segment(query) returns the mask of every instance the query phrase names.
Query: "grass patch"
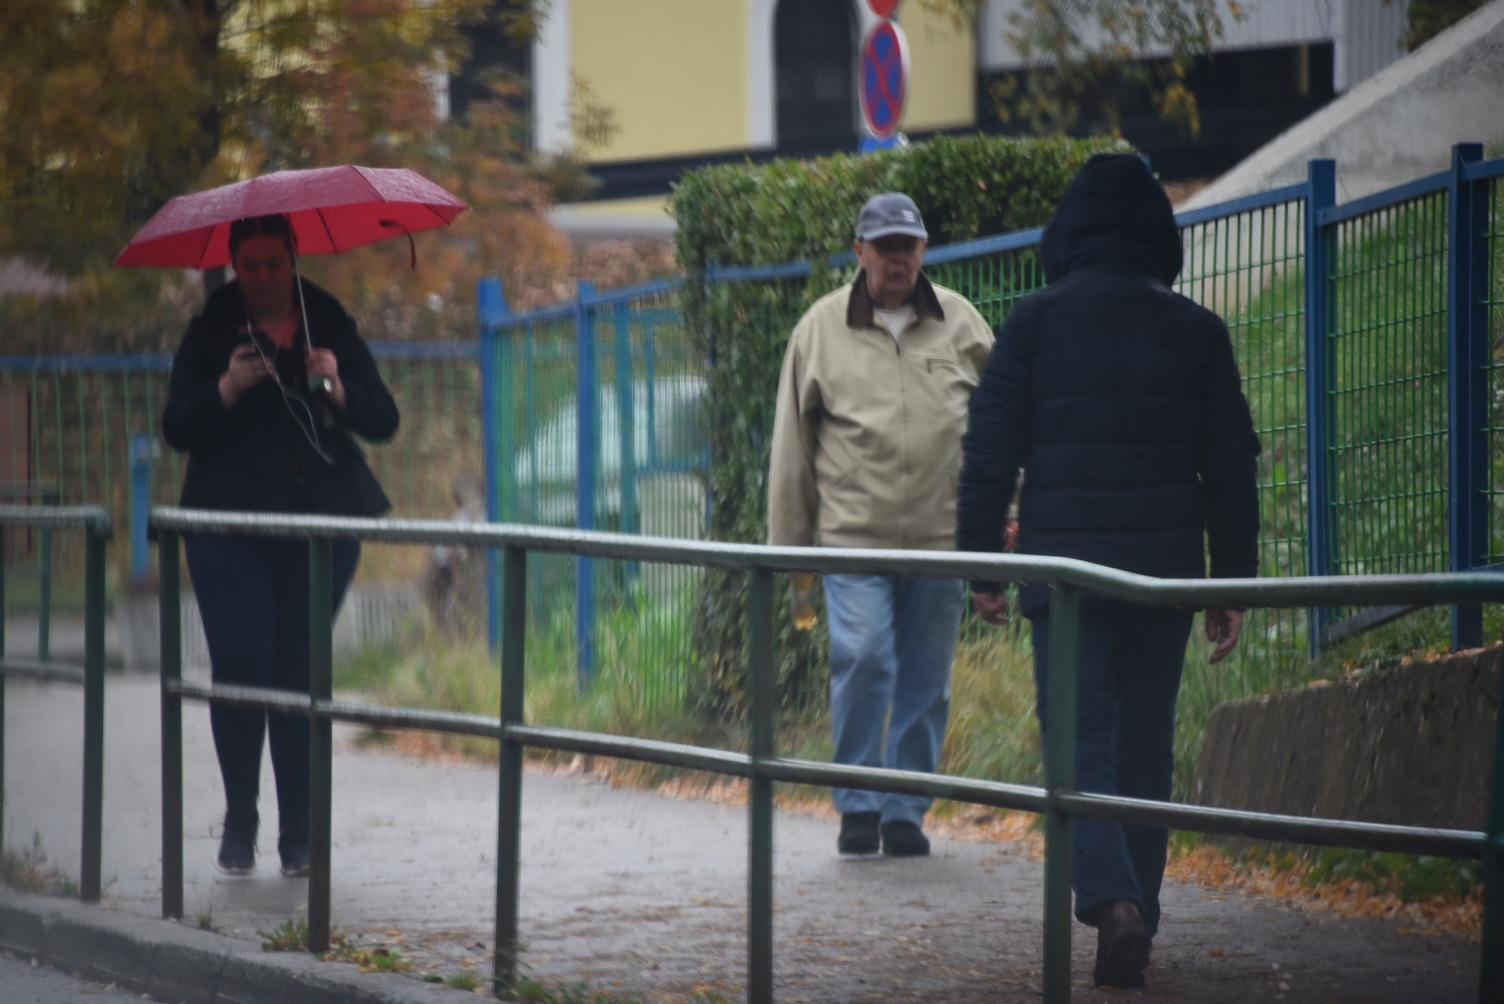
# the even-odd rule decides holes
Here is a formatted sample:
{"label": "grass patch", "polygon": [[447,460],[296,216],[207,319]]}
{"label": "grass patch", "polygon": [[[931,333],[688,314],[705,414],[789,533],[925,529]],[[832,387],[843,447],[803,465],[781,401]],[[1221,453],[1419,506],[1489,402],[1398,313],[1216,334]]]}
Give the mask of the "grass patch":
{"label": "grass patch", "polygon": [[0,855],[0,883],[27,892],[74,898],[78,895],[78,887],[75,881],[65,875],[50,863],[43,849],[40,833],[34,831],[31,843],[19,851],[4,850]]}
{"label": "grass patch", "polygon": [[[322,956],[323,960],[355,964],[364,972],[412,973],[416,966],[397,949],[381,946],[362,948],[353,945],[344,934],[336,930],[331,931],[329,951]],[[262,940],[262,950],[268,952],[280,952],[309,951],[309,926],[305,919],[288,919],[270,932],[257,931]]]}

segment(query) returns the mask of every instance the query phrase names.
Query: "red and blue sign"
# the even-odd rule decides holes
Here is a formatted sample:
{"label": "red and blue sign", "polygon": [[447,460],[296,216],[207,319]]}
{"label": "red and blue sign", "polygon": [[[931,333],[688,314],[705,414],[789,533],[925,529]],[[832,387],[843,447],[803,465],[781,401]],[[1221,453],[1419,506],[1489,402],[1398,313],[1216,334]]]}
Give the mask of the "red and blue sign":
{"label": "red and blue sign", "polygon": [[907,98],[908,52],[905,38],[900,28],[892,21],[880,21],[870,30],[862,44],[859,63],[859,98],[863,119],[871,135],[879,139],[891,138],[898,132]]}

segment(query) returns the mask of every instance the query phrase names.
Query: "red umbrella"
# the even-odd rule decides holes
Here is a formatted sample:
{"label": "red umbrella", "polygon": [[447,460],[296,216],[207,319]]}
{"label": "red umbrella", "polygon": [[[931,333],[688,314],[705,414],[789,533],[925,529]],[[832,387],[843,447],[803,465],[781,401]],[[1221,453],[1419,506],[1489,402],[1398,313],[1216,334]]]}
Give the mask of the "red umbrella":
{"label": "red umbrella", "polygon": [[153,266],[205,269],[229,264],[228,234],[231,223],[240,218],[285,213],[291,218],[299,255],[330,254],[448,224],[468,207],[435,183],[410,170],[347,166],[279,172],[172,199],[143,226],[113,263],[117,266]]}

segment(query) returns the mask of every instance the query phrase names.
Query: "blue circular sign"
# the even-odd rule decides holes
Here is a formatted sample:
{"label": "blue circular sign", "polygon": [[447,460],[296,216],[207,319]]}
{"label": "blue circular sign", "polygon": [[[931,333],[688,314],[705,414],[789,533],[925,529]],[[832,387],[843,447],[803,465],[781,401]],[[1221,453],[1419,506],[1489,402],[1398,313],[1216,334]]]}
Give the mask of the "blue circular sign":
{"label": "blue circular sign", "polygon": [[859,97],[864,122],[873,136],[884,140],[897,134],[907,97],[908,55],[906,41],[900,28],[892,21],[881,21],[870,30],[861,48],[859,71],[860,77]]}

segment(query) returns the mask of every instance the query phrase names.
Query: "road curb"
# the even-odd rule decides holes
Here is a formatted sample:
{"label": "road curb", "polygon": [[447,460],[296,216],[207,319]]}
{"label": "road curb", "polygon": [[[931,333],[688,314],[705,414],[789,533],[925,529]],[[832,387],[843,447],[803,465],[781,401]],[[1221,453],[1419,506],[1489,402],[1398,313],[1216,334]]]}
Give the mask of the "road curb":
{"label": "road curb", "polygon": [[128,915],[103,908],[0,888],[0,950],[32,958],[47,965],[174,1004],[374,1004],[454,1004],[464,998],[456,991],[396,974],[360,972],[354,965],[322,961],[304,953],[269,953],[248,942],[165,920]]}

